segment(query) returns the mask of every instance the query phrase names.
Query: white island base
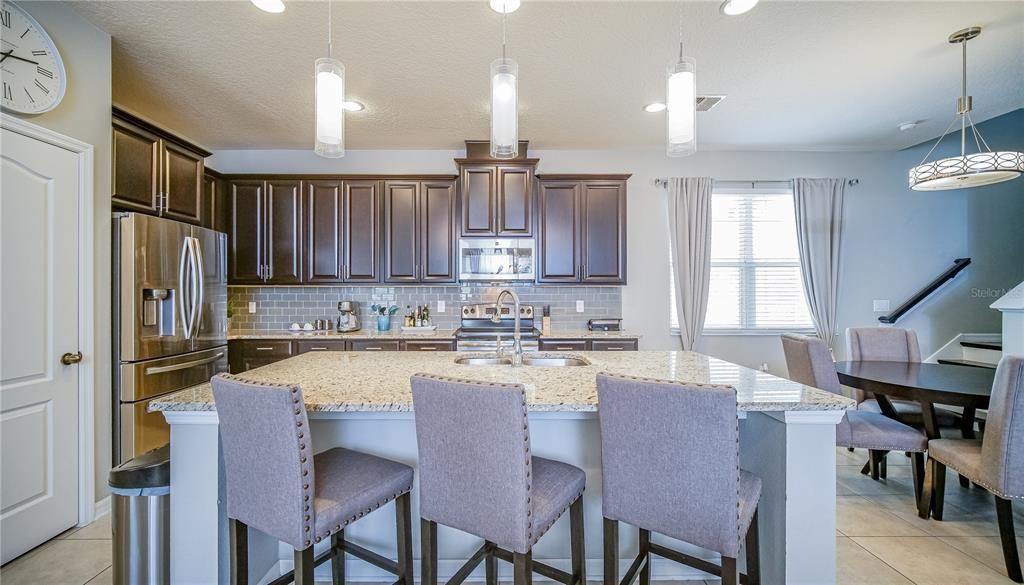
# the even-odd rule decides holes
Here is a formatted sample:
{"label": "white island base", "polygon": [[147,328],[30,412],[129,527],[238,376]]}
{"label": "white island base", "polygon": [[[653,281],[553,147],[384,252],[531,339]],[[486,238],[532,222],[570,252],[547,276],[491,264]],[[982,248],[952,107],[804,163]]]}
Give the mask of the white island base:
{"label": "white island base", "polygon": [[[835,426],[844,414],[842,410],[740,412],[741,466],[763,478],[764,486],[759,510],[762,581],[765,585],[793,584],[822,585],[836,583],[835,521]],[[228,583],[227,523],[223,503],[223,466],[219,464],[217,413],[206,410],[169,410],[164,413],[171,426],[171,581],[177,585]],[[596,412],[530,412],[531,447],[535,455],[572,463],[586,471],[585,512],[587,579],[593,581],[602,579],[601,459],[598,421]],[[416,428],[412,412],[309,412],[315,451],[341,446],[383,456],[417,467]],[[346,528],[346,538],[394,559],[395,552],[394,504],[390,504]],[[251,529],[250,540],[250,583],[264,583],[292,567],[292,549]],[[439,582],[444,583],[481,543],[477,538],[439,526]],[[534,559],[569,570],[569,522],[566,513],[540,541],[533,551]],[[651,575],[654,580],[698,580],[709,576],[699,571],[654,556]],[[395,577],[348,555],[345,575],[350,582],[371,581],[393,582]],[[636,529],[621,526],[620,576],[636,554]],[[717,562],[716,555],[652,534],[653,540]],[[419,575],[418,487],[414,487],[413,508],[415,570]],[[317,580],[331,581],[328,562],[317,568]],[[498,563],[500,579],[511,582],[511,565]],[[483,565],[469,579],[483,581]]]}

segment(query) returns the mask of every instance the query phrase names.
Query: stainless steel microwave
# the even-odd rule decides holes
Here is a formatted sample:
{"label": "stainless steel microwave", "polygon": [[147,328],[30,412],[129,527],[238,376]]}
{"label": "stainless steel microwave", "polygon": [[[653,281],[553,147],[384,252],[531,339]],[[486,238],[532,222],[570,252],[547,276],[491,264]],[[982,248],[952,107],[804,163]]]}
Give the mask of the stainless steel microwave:
{"label": "stainless steel microwave", "polygon": [[531,238],[506,238],[498,239],[476,238],[461,238],[459,244],[459,277],[461,281],[533,281],[535,277],[535,241]]}

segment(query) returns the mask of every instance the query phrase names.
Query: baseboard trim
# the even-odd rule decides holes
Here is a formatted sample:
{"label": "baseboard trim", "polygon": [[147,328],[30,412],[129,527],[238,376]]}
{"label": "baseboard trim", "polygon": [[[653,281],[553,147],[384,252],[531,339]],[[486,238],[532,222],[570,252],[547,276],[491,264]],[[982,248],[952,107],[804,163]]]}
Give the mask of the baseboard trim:
{"label": "baseboard trim", "polygon": [[94,510],[92,522],[94,522],[101,517],[111,512],[111,498],[109,495],[94,503]]}

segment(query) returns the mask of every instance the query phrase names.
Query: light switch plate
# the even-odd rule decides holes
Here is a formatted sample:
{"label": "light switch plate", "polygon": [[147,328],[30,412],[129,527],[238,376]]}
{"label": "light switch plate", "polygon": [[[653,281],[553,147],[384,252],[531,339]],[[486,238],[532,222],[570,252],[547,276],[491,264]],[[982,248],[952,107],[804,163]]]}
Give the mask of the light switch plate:
{"label": "light switch plate", "polygon": [[873,302],[873,311],[878,312],[886,312],[890,310],[890,301],[887,299],[874,299]]}
{"label": "light switch plate", "polygon": [[256,302],[249,302],[248,305],[248,310],[249,314],[255,314],[256,312]]}
{"label": "light switch plate", "polygon": [[437,302],[436,309],[437,313],[445,313],[446,311],[446,302],[443,300],[438,300]]}
{"label": "light switch plate", "polygon": [[576,303],[576,312],[580,313],[584,312],[584,301],[582,300],[577,300]]}

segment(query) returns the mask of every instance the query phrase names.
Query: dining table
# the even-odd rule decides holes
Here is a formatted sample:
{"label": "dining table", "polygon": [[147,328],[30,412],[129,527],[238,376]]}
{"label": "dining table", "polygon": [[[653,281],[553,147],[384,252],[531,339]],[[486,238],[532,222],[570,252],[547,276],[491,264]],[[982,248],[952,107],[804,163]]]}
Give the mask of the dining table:
{"label": "dining table", "polygon": [[892,399],[914,401],[921,405],[923,429],[929,439],[941,438],[935,409],[937,405],[962,407],[961,428],[964,438],[974,438],[974,426],[977,409],[988,409],[995,369],[935,363],[880,361],[844,361],[836,363],[837,374],[842,384],[871,393],[877,401],[882,413],[897,420],[901,420],[892,403]]}

